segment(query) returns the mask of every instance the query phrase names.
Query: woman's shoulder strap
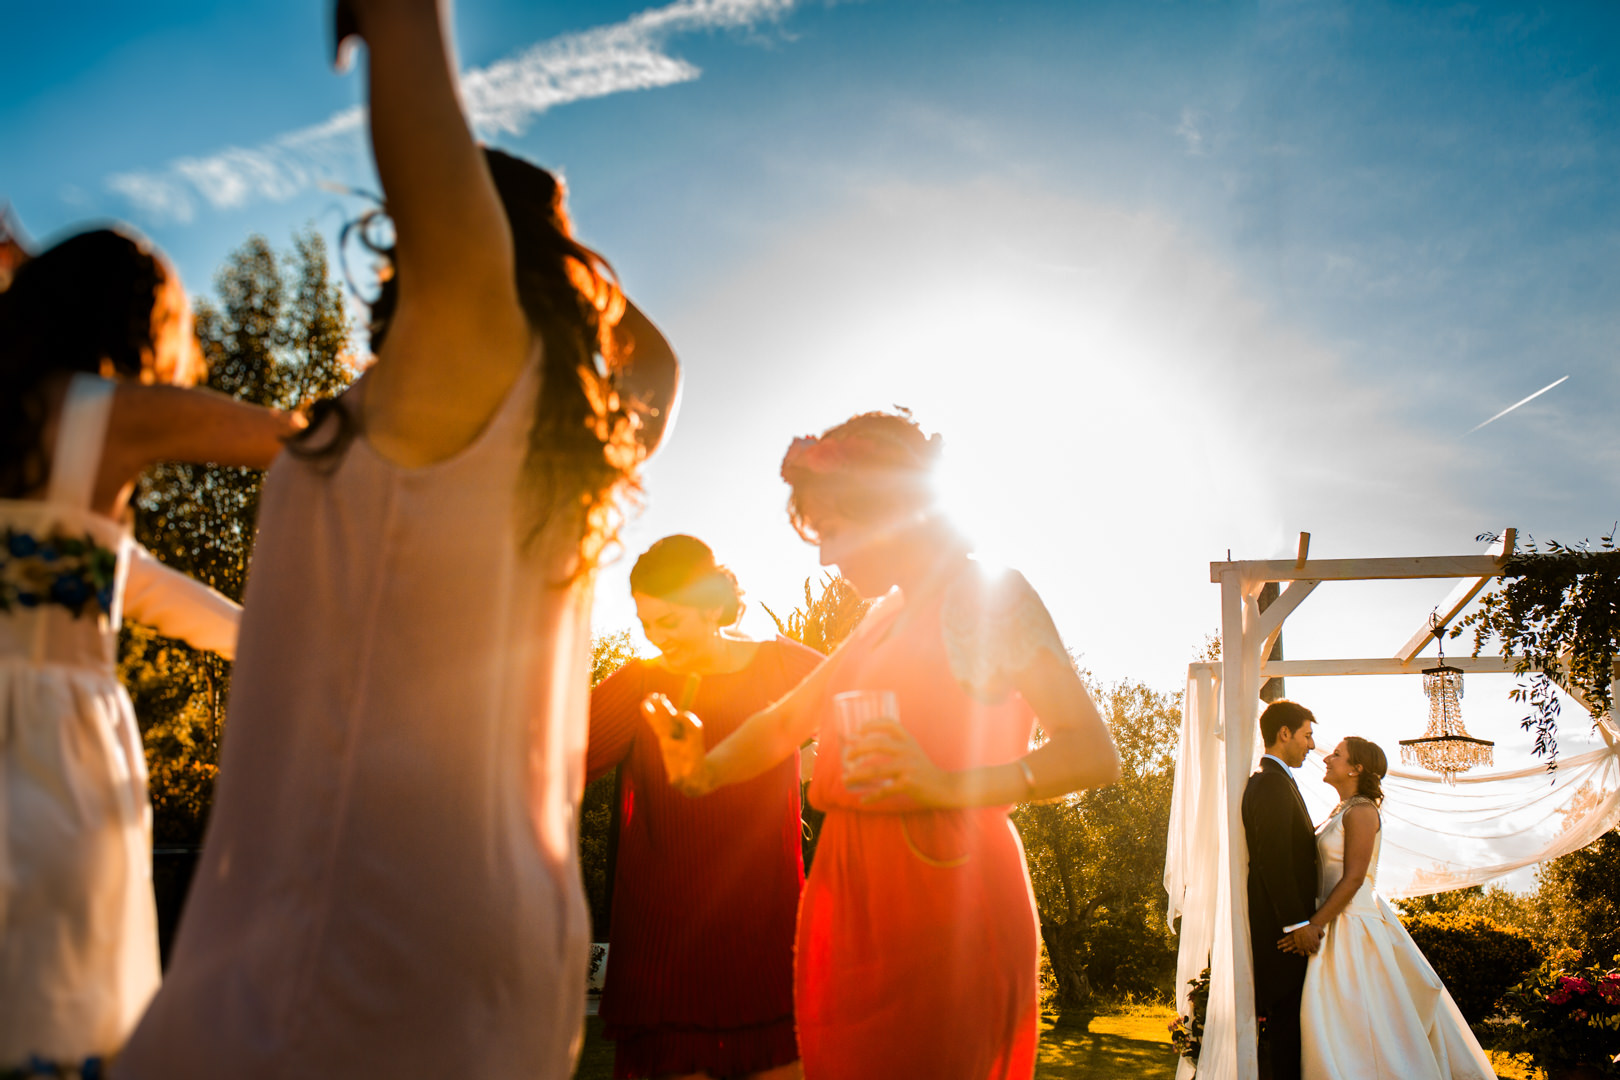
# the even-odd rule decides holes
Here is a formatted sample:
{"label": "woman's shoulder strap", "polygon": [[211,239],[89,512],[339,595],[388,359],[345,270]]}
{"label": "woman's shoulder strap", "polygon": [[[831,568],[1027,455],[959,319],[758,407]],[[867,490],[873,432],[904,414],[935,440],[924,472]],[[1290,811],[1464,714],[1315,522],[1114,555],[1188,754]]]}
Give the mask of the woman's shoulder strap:
{"label": "woman's shoulder strap", "polygon": [[1372,808],[1373,812],[1381,819],[1381,814],[1375,801],[1367,797],[1358,794],[1352,796],[1345,800],[1340,811],[1341,816],[1349,813],[1349,811],[1359,806],[1366,806]]}
{"label": "woman's shoulder strap", "polygon": [[85,373],[77,373],[71,380],[61,406],[47,492],[47,501],[83,509],[90,508],[101,460],[107,426],[116,387],[113,382]]}

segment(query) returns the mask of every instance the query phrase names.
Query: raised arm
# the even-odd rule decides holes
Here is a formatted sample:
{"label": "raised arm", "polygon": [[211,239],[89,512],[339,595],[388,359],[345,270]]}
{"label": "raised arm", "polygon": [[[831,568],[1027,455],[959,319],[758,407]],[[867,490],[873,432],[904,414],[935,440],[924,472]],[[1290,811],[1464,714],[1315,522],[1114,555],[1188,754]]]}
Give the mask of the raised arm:
{"label": "raised arm", "polygon": [[473,441],[532,355],[531,332],[517,300],[512,242],[504,210],[461,107],[449,34],[450,0],[344,0],[338,22],[350,21],[367,46],[371,135],[378,172],[395,232],[399,299],[379,361],[369,376],[365,403],[367,436],[378,450],[402,465],[416,466],[447,458]]}
{"label": "raised arm", "polygon": [[700,719],[689,713],[679,712],[663,694],[651,694],[642,702],[642,714],[658,738],[669,783],[688,796],[702,796],[720,787],[753,779],[796,752],[816,732],[820,716],[815,705],[826,696],[828,679],[837,665],[838,653],[815,669],[791,691],[774,704],[750,717],[728,737],[705,753]]}
{"label": "raised arm", "polygon": [[234,659],[241,609],[239,605],[206,585],[161,563],[145,547],[134,545],[124,597],[123,613],[126,618],[151,626],[164,635],[181,639],[196,648],[215,652],[228,660]]}
{"label": "raised arm", "polygon": [[305,427],[301,414],[259,407],[209,390],[119,383],[114,394],[92,507],[113,516],[121,512],[127,487],[146,467],[164,460],[266,469],[281,449],[285,439]]}

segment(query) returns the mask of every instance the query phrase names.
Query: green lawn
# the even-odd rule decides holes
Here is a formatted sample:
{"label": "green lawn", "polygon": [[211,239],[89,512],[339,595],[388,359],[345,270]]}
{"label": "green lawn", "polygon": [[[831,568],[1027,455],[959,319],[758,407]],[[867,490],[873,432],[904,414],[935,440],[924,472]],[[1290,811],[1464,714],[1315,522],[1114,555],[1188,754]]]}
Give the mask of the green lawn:
{"label": "green lawn", "polygon": [[[1114,1080],[1122,1076],[1148,1080],[1170,1080],[1175,1074],[1176,1057],[1169,1044],[1167,1029],[1170,1010],[1137,1008],[1069,1022],[1063,1020],[1043,1031],[1037,1077],[1045,1079]],[[588,1016],[586,1038],[576,1075],[577,1080],[611,1080],[613,1055],[612,1044],[601,1037],[600,1019]]]}
{"label": "green lawn", "polygon": [[[1172,1014],[1167,1006],[1126,1006],[1108,1009],[1093,1016],[1061,1017],[1054,1023],[1043,1026],[1036,1080],[1117,1080],[1123,1076],[1138,1080],[1173,1080],[1178,1059],[1170,1045],[1167,1026]],[[587,1035],[575,1080],[612,1080],[613,1045],[601,1037],[600,1019],[587,1017]],[[1535,1080],[1544,1075],[1518,1065],[1504,1055],[1492,1055],[1500,1077],[1516,1080]]]}

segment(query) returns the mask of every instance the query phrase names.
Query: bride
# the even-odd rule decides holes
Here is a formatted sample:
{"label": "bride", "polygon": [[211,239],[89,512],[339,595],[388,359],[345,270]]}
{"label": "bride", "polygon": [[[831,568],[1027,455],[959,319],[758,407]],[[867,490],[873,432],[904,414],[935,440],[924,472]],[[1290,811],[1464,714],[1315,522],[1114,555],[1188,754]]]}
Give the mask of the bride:
{"label": "bride", "polygon": [[1310,958],[1301,1006],[1303,1077],[1315,1080],[1494,1080],[1495,1071],[1445,987],[1387,902],[1374,892],[1380,840],[1381,781],[1387,771],[1386,755],[1375,743],[1350,735],[1325,759],[1325,781],[1339,793],[1341,802],[1317,831],[1321,901],[1309,922],[1278,942],[1285,951],[1309,953],[1312,939],[1324,932],[1319,950]]}

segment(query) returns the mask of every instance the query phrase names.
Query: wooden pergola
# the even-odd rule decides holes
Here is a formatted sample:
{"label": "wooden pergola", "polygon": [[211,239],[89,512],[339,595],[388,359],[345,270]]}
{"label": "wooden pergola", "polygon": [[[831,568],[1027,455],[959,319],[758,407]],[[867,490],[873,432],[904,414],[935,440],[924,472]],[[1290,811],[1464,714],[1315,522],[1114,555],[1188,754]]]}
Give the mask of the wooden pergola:
{"label": "wooden pergola", "polygon": [[[1185,983],[1210,957],[1211,987],[1198,1073],[1199,1080],[1256,1080],[1256,1028],[1246,889],[1248,855],[1241,818],[1242,793],[1256,756],[1261,687],[1272,677],[1415,675],[1431,662],[1417,659],[1423,650],[1499,573],[1516,540],[1510,528],[1488,553],[1475,555],[1309,560],[1309,534],[1302,532],[1296,559],[1213,562],[1210,580],[1221,587],[1221,660],[1189,665],[1189,720],[1198,716],[1203,733],[1183,732],[1183,749],[1198,747],[1198,760],[1178,767],[1176,801],[1171,814],[1186,823],[1184,844],[1218,846],[1216,896],[1209,897],[1206,882],[1199,884],[1203,905],[1183,912],[1177,1003],[1185,1007]],[[1321,583],[1453,578],[1458,584],[1407,640],[1385,657],[1268,659],[1287,619]],[[1501,655],[1447,658],[1447,663],[1468,674],[1514,673],[1516,659]],[[1196,808],[1182,808],[1184,782],[1195,791]],[[1263,608],[1261,594],[1272,582],[1282,587]],[[1178,1077],[1188,1077],[1192,1068],[1184,1059]],[[1172,881],[1167,859],[1167,887]]]}

